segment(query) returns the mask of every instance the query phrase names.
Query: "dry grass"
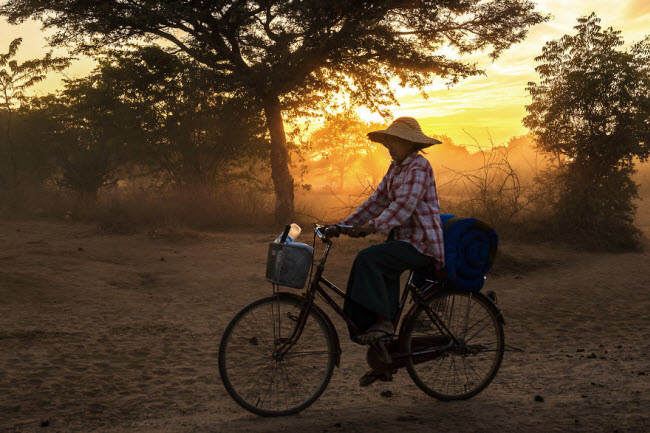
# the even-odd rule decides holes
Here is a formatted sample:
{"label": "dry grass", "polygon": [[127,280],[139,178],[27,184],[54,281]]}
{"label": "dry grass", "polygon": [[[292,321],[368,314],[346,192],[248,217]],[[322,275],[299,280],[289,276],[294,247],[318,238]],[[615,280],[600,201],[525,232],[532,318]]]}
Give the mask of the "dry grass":
{"label": "dry grass", "polygon": [[[155,236],[166,234],[173,237],[191,230],[238,230],[256,228],[273,234],[278,230],[273,221],[274,194],[244,187],[199,188],[170,190],[137,188],[129,189],[115,188],[101,192],[96,203],[81,203],[75,194],[51,186],[46,188],[40,187],[24,187],[18,194],[0,190],[0,218],[47,217],[57,219],[95,223],[100,233],[115,234],[151,233]],[[561,222],[552,218],[545,195],[552,186],[545,182],[519,181],[518,168],[508,163],[508,154],[493,152],[496,157],[480,171],[456,172],[455,188],[445,185],[438,185],[441,212],[474,217],[484,220],[496,229],[502,241],[515,240],[530,243],[545,241],[579,246],[581,242],[579,234],[568,232]],[[306,231],[315,223],[336,223],[355,210],[373,191],[372,185],[360,185],[357,193],[337,194],[330,190],[296,191],[296,221]],[[635,224],[647,235],[650,231],[647,224],[650,206],[647,199],[641,203]],[[648,197],[647,183],[650,166],[641,166],[635,180],[641,184],[641,194]],[[598,249],[610,249],[612,245],[604,244]]]}
{"label": "dry grass", "polygon": [[34,216],[97,223],[100,232],[115,234],[130,234],[145,230],[151,231],[164,227],[182,227],[200,230],[213,229],[271,226],[273,221],[274,200],[273,195],[241,187],[223,187],[216,190],[203,189],[149,190],[129,191],[117,188],[100,192],[97,202],[81,202],[77,195],[55,188],[31,189],[21,200],[0,208],[0,216],[7,218]]}

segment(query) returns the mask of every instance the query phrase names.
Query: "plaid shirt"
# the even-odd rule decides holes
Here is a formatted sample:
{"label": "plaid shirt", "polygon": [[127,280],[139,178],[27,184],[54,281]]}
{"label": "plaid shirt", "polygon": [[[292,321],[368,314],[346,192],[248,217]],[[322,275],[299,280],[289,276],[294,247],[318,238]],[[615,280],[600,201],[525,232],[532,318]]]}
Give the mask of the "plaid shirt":
{"label": "plaid shirt", "polygon": [[400,164],[393,161],[373,195],[350,216],[341,222],[342,224],[361,225],[365,223],[371,224],[379,231],[388,235],[394,228],[394,239],[408,242],[422,253],[437,259],[436,267],[441,270],[444,265],[444,254],[443,233],[434,176],[430,163],[422,156],[417,153],[412,153]]}

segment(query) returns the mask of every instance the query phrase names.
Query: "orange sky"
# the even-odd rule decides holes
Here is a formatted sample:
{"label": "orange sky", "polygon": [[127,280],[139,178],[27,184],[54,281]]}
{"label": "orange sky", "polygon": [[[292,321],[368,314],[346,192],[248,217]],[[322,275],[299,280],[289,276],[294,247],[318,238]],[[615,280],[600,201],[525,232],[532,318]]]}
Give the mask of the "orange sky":
{"label": "orange sky", "polygon": [[[470,62],[477,62],[486,70],[487,76],[469,78],[448,90],[442,83],[428,90],[429,100],[423,99],[418,92],[410,89],[397,89],[400,106],[391,108],[395,116],[408,115],[418,119],[426,133],[448,135],[457,143],[471,143],[465,131],[472,135],[482,144],[487,144],[487,129],[497,145],[506,142],[509,137],[527,133],[520,119],[526,114],[524,106],[530,102],[525,90],[526,82],[537,80],[534,57],[540,54],[545,42],[573,32],[577,17],[594,12],[602,19],[601,25],[621,30],[623,37],[628,44],[641,39],[650,32],[650,0],[623,0],[615,2],[608,0],[539,0],[538,10],[551,13],[553,17],[551,21],[533,28],[523,43],[514,46],[494,62],[480,53],[464,58]],[[38,23],[29,22],[19,26],[12,26],[0,20],[0,52],[6,52],[9,42],[17,36],[23,37],[19,60],[39,56],[47,51],[46,42]],[[72,78],[83,76],[93,68],[91,59],[79,59],[64,74]],[[60,76],[52,76],[36,88],[35,92],[41,94],[57,90],[61,84]],[[377,118],[361,110],[360,114],[368,120]]]}

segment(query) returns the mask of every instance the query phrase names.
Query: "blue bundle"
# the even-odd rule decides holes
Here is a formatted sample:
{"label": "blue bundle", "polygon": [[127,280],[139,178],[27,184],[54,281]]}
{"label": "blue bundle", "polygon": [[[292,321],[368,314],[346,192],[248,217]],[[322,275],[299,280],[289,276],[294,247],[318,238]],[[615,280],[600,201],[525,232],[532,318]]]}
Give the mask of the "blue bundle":
{"label": "blue bundle", "polygon": [[[474,218],[459,217],[448,214],[440,214],[443,227],[445,262],[444,274],[446,286],[453,289],[474,292],[480,291],[484,284],[484,276],[492,267],[497,251],[498,237],[495,231],[485,223]],[[415,284],[423,278],[435,279],[434,275],[419,275]]]}

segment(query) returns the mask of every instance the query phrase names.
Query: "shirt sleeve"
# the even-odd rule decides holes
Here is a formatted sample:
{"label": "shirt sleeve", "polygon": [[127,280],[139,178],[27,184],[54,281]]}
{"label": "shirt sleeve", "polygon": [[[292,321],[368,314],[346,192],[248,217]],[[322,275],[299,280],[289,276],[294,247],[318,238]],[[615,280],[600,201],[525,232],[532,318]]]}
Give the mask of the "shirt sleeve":
{"label": "shirt sleeve", "polygon": [[424,194],[428,179],[428,172],[416,166],[407,173],[404,183],[395,192],[395,199],[370,223],[374,225],[378,231],[385,233],[389,233],[392,228],[403,225],[411,216]]}
{"label": "shirt sleeve", "polygon": [[362,205],[358,207],[354,214],[351,215],[339,223],[349,225],[362,225],[383,212],[388,206],[390,202],[387,185],[389,176],[391,173],[390,168],[376,189],[373,195],[368,198]]}

